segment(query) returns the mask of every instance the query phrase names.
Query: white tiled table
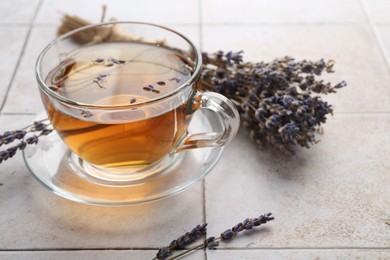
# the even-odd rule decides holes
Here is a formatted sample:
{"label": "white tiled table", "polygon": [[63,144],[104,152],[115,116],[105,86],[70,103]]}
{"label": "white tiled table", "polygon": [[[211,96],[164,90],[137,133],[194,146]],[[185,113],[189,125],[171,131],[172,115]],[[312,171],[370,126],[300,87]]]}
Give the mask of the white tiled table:
{"label": "white tiled table", "polygon": [[150,204],[128,207],[102,207],[82,205],[56,196],[39,184],[29,173],[20,154],[0,165],[0,259],[152,259],[159,248],[198,224],[208,222],[208,236],[216,235],[246,218],[270,211],[275,215],[276,220],[253,232],[240,236],[212,251],[198,251],[185,259],[390,259],[390,16],[390,2],[385,0],[321,0],[279,1],[263,0],[235,1],[211,0],[168,0],[164,1],[142,0],[123,1],[61,0],[1,0],[0,8],[0,132],[20,128],[30,123],[42,109],[33,74],[35,59],[42,48],[54,38],[62,12],[78,15],[96,23],[100,18],[100,4],[108,4],[108,18],[113,16],[121,20],[136,20],[163,24],[186,34],[205,51],[226,50],[245,50],[245,60],[266,61],[287,55],[302,59],[336,59],[336,73],[328,78],[335,82],[345,79],[349,87],[325,98],[334,106],[335,112],[324,126],[325,134],[319,137],[322,141],[310,149],[300,149],[296,157],[289,159],[268,151],[258,151],[251,142],[245,130],[240,130],[234,141],[226,149],[220,162],[205,179],[177,196]]}

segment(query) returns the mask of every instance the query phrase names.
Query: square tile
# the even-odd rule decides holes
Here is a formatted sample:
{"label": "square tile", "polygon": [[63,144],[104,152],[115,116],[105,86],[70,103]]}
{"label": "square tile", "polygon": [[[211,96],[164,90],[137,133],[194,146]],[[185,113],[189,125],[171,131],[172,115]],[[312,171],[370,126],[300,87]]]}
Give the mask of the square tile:
{"label": "square tile", "polygon": [[0,27],[0,38],[2,39],[0,42],[0,56],[2,57],[2,61],[0,64],[0,108],[4,101],[5,96],[14,72],[16,66],[22,50],[23,45],[27,32],[27,28],[23,27],[11,26],[6,27]]}
{"label": "square tile", "polygon": [[247,218],[256,217],[266,212],[272,212],[276,219],[263,226],[240,235],[230,243],[221,246],[232,248],[262,248],[275,247],[279,248],[326,247],[389,247],[390,235],[388,221],[390,217],[390,179],[389,172],[390,140],[387,135],[390,124],[390,115],[369,115],[341,115],[330,118],[324,128],[325,134],[317,137],[321,142],[309,149],[301,148],[295,157],[287,158],[270,150],[258,151],[249,139],[249,134],[245,131],[241,131],[232,144],[225,149],[225,153],[215,170],[206,178],[206,219],[208,223],[208,236],[217,236],[222,232]]}
{"label": "square tile", "polygon": [[12,24],[19,23],[28,24],[32,22],[32,19],[39,3],[39,0],[4,0],[0,2],[0,24]]}
{"label": "square tile", "polygon": [[243,2],[234,1],[207,0],[209,1],[202,1],[202,12],[203,22],[207,24],[251,24],[259,23],[263,24],[276,23],[288,24],[295,23],[340,23],[365,22],[365,16],[358,0],[339,1],[335,0],[321,0],[313,1],[307,0],[295,1],[281,0],[277,1],[267,0],[251,0]]}
{"label": "square tile", "polygon": [[101,0],[97,1],[93,0],[80,1],[76,0],[65,1],[57,0],[46,0],[43,5],[38,15],[36,23],[46,23],[57,24],[61,18],[61,13],[66,13],[70,15],[75,15],[94,23],[100,22],[102,10],[101,5],[106,4],[107,6],[106,21],[113,17],[118,20],[129,21],[139,21],[163,24],[199,24],[199,9],[198,0],[181,1],[177,0],[158,1],[152,0],[134,0],[130,2],[126,2],[119,0]]}
{"label": "square tile", "polygon": [[[390,23],[387,25],[380,25],[376,26],[376,27],[378,34],[379,40],[382,41],[384,50],[386,53],[385,55],[387,56],[389,67],[390,65]],[[390,71],[390,68],[389,69]]]}
{"label": "square tile", "polygon": [[271,61],[276,58],[280,58],[287,55],[299,60],[305,59],[314,61],[320,59],[336,61],[334,74],[324,75],[322,78],[335,84],[343,80],[347,82],[348,86],[337,93],[328,95],[324,99],[334,106],[336,112],[390,112],[390,89],[388,85],[390,78],[386,64],[375,38],[367,25],[323,25],[319,26],[313,25],[264,25],[262,26],[205,26],[203,30],[203,51],[212,52],[219,50],[230,51],[244,50],[244,61]]}
{"label": "square tile", "polygon": [[40,100],[37,83],[35,77],[35,65],[37,57],[46,45],[48,45],[55,37],[56,27],[34,27],[31,33],[19,67],[10,90],[3,112],[8,113],[36,113],[43,110],[43,107]]}

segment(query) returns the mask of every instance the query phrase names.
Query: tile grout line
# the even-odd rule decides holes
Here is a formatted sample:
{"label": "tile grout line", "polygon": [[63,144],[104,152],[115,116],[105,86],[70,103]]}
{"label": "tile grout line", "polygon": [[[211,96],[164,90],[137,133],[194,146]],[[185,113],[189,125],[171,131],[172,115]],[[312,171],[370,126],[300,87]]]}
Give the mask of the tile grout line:
{"label": "tile grout line", "polygon": [[[202,0],[198,0],[198,23],[199,43],[199,47],[201,52],[203,52],[203,4]],[[203,223],[207,223],[206,212],[206,181],[204,177],[202,180],[202,221]],[[207,252],[205,248],[203,250],[203,255],[205,260],[207,260]],[[207,229],[206,231],[206,239],[207,237]]]}
{"label": "tile grout line", "polygon": [[202,0],[198,0],[198,13],[199,11],[198,18],[198,26],[199,40],[200,50],[203,51],[203,15],[202,10],[203,12],[203,7]]}
{"label": "tile grout line", "polygon": [[[373,247],[340,246],[336,246],[332,247],[330,246],[328,247],[219,247],[215,250],[228,251],[245,250],[273,251],[271,250],[278,251],[291,250],[295,251],[304,250],[327,250],[331,251],[336,250],[379,250],[390,251],[390,247],[383,246],[381,247]],[[96,248],[91,247],[87,248],[37,248],[15,249],[0,249],[0,253],[3,252],[39,252],[62,251],[123,251],[135,251],[139,250],[152,251],[158,250],[160,248],[152,247],[126,247],[120,248],[116,247],[112,248],[109,247],[105,248]],[[181,250],[186,250],[185,248]]]}
{"label": "tile grout line", "polygon": [[390,58],[388,53],[384,45],[382,38],[379,33],[371,15],[365,3],[365,0],[359,0],[359,2],[367,19],[369,25],[374,36],[376,40],[380,50],[382,54],[382,56],[386,63],[388,72],[390,73]]}
{"label": "tile grout line", "polygon": [[41,7],[44,0],[40,0],[36,8],[35,9],[33,16],[29,25],[27,33],[24,42],[23,41],[22,49],[19,56],[14,69],[10,80],[7,88],[5,92],[4,98],[2,103],[0,106],[0,114],[1,114],[4,108],[6,103],[12,86],[24,55],[28,43],[31,35],[32,30],[34,26],[34,22]]}

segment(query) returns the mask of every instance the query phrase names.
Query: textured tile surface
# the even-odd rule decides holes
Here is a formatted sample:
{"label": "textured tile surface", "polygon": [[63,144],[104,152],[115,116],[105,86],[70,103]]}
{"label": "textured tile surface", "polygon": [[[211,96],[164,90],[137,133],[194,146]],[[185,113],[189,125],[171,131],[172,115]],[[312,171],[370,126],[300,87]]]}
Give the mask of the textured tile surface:
{"label": "textured tile surface", "polygon": [[0,108],[5,98],[7,89],[12,79],[13,74],[22,50],[23,44],[27,33],[27,29],[22,27],[11,26],[9,27],[0,27],[0,39],[1,37],[0,46],[0,56],[2,57],[2,61],[0,64]]}
{"label": "textured tile surface", "polygon": [[390,11],[390,2],[385,0],[362,0],[363,5],[366,9],[366,11],[369,16],[373,21],[374,23],[379,24],[390,24],[389,17],[388,15]]}
{"label": "textured tile surface", "polygon": [[281,0],[277,1],[267,0],[260,1],[256,0],[245,1],[245,3],[238,1],[227,1],[223,2],[218,0],[211,0],[207,1],[203,1],[203,23],[224,23],[228,24],[245,23],[297,23],[316,23],[359,22],[364,21],[365,17],[358,0],[336,1],[338,0],[325,0],[313,1],[307,0],[295,1]]}
{"label": "textured tile surface", "polygon": [[209,234],[216,235],[248,217],[255,217],[270,210],[276,216],[274,221],[248,235],[237,238],[235,242],[226,244],[229,247],[379,247],[390,247],[389,231],[390,227],[387,222],[390,217],[390,178],[389,174],[390,163],[387,159],[390,155],[390,140],[388,134],[390,123],[390,115],[345,115],[331,118],[325,128],[325,134],[319,137],[322,141],[310,149],[300,150],[295,158],[289,158],[273,155],[269,151],[259,152],[250,142],[245,131],[241,132],[230,147],[225,150],[225,154],[214,172],[206,180],[206,210],[209,227]]}
{"label": "textured tile surface", "polygon": [[32,29],[27,45],[22,57],[19,68],[16,74],[7,100],[3,112],[16,113],[35,113],[44,109],[41,104],[37,85],[35,77],[35,63],[37,58],[40,53],[55,37],[56,27],[37,27]]}
{"label": "textured tile surface", "polygon": [[[248,217],[255,217],[268,211],[275,215],[275,220],[268,224],[238,236],[231,242],[221,244],[218,250],[207,251],[207,259],[390,259],[390,164],[388,159],[390,155],[390,75],[389,71],[390,35],[389,0],[348,0],[290,1],[250,0],[243,2],[215,0],[166,1],[148,0],[123,1],[119,0],[98,1],[22,0],[5,0],[0,2],[0,56],[0,104],[2,104],[20,56],[20,62],[4,107],[0,112],[0,133],[28,125],[42,108],[35,81],[34,68],[38,53],[53,39],[63,13],[77,15],[96,23],[100,20],[102,3],[108,4],[106,20],[115,17],[121,20],[139,20],[166,25],[183,33],[208,52],[219,50],[245,51],[245,59],[249,61],[267,61],[287,55],[300,59],[332,59],[336,61],[335,74],[324,76],[325,80],[336,82],[346,79],[348,87],[324,98],[334,106],[335,113],[324,126],[325,133],[317,137],[322,142],[307,149],[300,149],[294,158],[283,157],[271,149],[260,151],[253,146],[244,128],[226,149],[221,161],[205,180],[205,191],[200,183],[181,194],[163,201],[132,207],[99,207],[83,205],[68,201],[53,194],[36,181],[27,169],[20,154],[0,165],[0,259],[152,259],[159,247],[168,245],[171,241],[203,221],[209,223],[207,236],[217,236],[223,231]],[[184,259],[206,259],[202,250]],[[25,50],[23,45],[34,17],[34,22]],[[1,145],[0,150],[8,148]]]}
{"label": "textured tile surface", "polygon": [[0,2],[0,24],[9,24],[11,23],[26,24],[30,23],[33,17],[35,11],[39,3],[39,0],[4,0]]}
{"label": "textured tile surface", "polygon": [[60,17],[60,12],[80,16],[89,21],[96,23],[100,21],[102,12],[101,5],[107,4],[107,12],[106,21],[113,17],[119,20],[130,21],[140,21],[163,24],[170,24],[174,23],[187,24],[197,24],[199,21],[198,17],[199,7],[198,1],[194,0],[183,1],[177,0],[158,1],[152,0],[136,0],[126,3],[121,0],[101,0],[97,1],[93,0],[80,1],[76,0],[65,1],[57,0],[46,0],[43,5],[37,17],[37,23],[47,23],[58,24]]}

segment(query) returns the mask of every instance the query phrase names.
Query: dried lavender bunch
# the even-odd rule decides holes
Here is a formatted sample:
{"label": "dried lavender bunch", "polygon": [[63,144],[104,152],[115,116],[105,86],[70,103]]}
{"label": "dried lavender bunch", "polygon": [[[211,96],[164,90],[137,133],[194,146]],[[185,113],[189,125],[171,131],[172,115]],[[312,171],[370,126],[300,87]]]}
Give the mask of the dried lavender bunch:
{"label": "dried lavender bunch", "polygon": [[242,52],[227,52],[219,51],[213,54],[203,53],[203,61],[205,69],[202,75],[202,83],[205,90],[218,92],[231,100],[237,107],[241,116],[241,120],[250,133],[251,137],[258,146],[263,147],[268,144],[273,146],[286,155],[295,155],[294,145],[298,145],[309,148],[310,144],[317,143],[315,135],[321,124],[326,122],[326,114],[332,114],[333,110],[331,105],[324,101],[318,94],[335,93],[337,89],[347,86],[345,81],[333,85],[316,78],[324,72],[329,73],[333,72],[334,61],[330,60],[326,62],[322,59],[315,62],[303,60],[297,61],[287,56],[281,59],[276,59],[269,63],[261,62],[255,63],[243,62]]}
{"label": "dried lavender bunch", "polygon": [[[47,135],[53,131],[49,126],[47,119],[42,120],[34,122],[33,124],[26,127],[20,130],[4,132],[0,137],[0,146],[4,145],[9,144],[17,140],[22,140],[16,145],[0,151],[0,163],[7,160],[12,157],[16,154],[18,150],[24,150],[27,145],[37,144],[39,137]],[[33,136],[26,137],[32,133],[36,133]]]}
{"label": "dried lavender bunch", "polygon": [[[236,236],[240,232],[246,230],[250,230],[256,227],[266,223],[274,219],[271,213],[267,213],[256,218],[250,219],[248,218],[232,227],[231,229],[228,229],[221,233],[219,237],[209,237],[202,243],[168,259],[170,260],[177,259],[195,250],[202,249],[202,248],[215,249],[219,244],[221,242],[229,240]],[[160,248],[156,256],[153,260],[158,259],[167,259],[172,254],[174,250],[183,248],[186,244],[187,245],[191,243],[202,235],[206,233],[206,228],[207,224],[202,224],[204,225],[199,225],[195,228],[190,233],[188,232],[177,240],[173,240],[169,246],[167,247]],[[197,228],[202,227],[202,233],[196,236]],[[179,240],[183,241],[181,246],[177,246]]]}

